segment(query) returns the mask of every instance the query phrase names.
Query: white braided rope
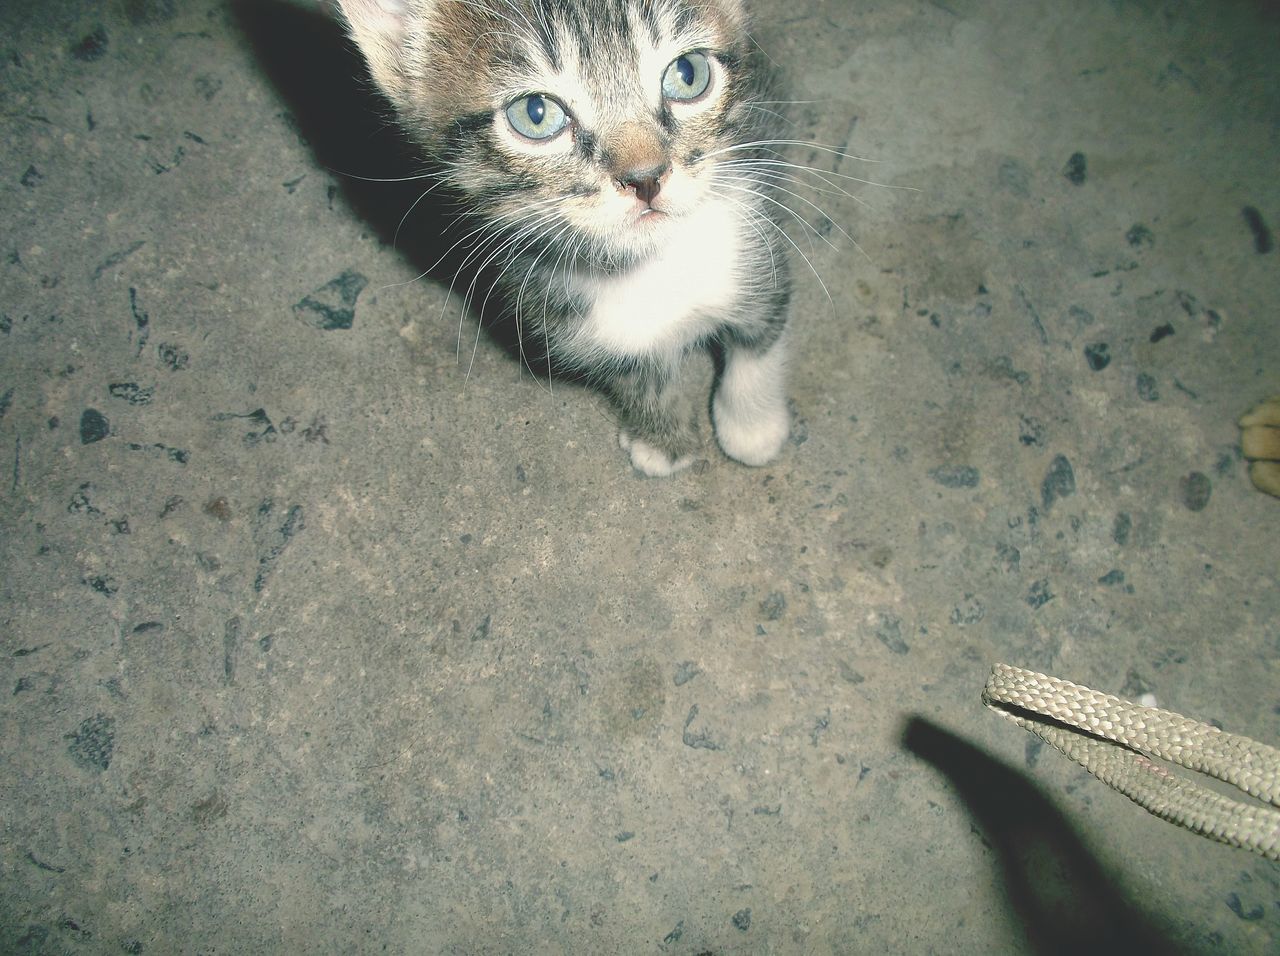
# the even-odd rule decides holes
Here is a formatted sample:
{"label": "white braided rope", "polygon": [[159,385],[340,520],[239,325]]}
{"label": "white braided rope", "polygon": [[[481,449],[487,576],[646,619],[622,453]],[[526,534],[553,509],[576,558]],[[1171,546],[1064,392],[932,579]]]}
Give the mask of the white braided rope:
{"label": "white braided rope", "polygon": [[[1044,739],[1108,784],[1159,817],[1230,845],[1247,848],[1280,862],[1280,794],[1280,750],[1161,709],[1145,707],[1065,681],[1003,664],[995,665],[982,696],[986,706]],[[1229,783],[1270,805],[1238,802],[1170,772],[1148,758],[1157,757]]]}

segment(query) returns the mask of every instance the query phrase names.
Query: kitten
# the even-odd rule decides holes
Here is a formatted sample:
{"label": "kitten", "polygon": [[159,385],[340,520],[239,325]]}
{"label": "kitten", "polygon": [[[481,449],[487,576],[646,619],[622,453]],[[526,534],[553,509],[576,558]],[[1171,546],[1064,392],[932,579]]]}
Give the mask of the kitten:
{"label": "kitten", "polygon": [[478,222],[465,236],[470,264],[496,272],[495,286],[527,347],[605,392],[620,416],[620,443],[640,473],[667,476],[693,461],[697,433],[675,408],[671,387],[684,357],[694,348],[711,348],[718,361],[711,413],[719,446],[731,459],[759,467],[778,456],[790,428],[785,385],[789,275],[771,183],[781,177],[767,101],[769,78],[750,39],[741,0],[338,0],[347,28],[407,131],[439,165],[440,175]]}

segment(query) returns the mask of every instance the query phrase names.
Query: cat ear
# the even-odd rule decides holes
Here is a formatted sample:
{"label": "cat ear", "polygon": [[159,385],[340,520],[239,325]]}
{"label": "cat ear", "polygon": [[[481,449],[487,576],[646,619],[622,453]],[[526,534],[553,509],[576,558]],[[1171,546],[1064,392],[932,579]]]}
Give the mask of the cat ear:
{"label": "cat ear", "polygon": [[406,85],[404,44],[411,14],[409,0],[337,0],[337,4],[350,34],[365,57],[374,81],[393,102],[400,102]]}

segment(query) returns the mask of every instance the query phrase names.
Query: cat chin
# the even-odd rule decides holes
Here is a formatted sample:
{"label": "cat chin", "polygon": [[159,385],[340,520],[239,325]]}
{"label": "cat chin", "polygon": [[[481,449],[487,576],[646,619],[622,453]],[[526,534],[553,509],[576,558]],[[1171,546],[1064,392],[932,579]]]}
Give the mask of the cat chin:
{"label": "cat chin", "polygon": [[[633,265],[641,263],[670,248],[682,239],[683,216],[671,212],[655,209],[639,215],[634,215],[607,234],[599,237],[599,244],[606,252],[606,259]],[[697,237],[690,237],[691,249],[697,249]]]}
{"label": "cat chin", "polygon": [[678,220],[670,214],[655,212],[625,225],[618,233],[614,241],[618,246],[644,258],[669,244],[678,231]]}

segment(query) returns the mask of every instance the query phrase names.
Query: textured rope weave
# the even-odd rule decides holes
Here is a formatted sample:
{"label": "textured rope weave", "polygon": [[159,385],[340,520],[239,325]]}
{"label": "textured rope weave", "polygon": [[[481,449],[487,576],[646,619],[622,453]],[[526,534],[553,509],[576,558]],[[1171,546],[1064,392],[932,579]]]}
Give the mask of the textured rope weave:
{"label": "textured rope weave", "polygon": [[[1225,843],[1246,848],[1280,862],[1280,762],[1280,750],[1161,709],[1145,707],[1062,680],[1003,664],[996,664],[981,697],[988,707],[1045,740],[1154,815]],[[1170,772],[1150,759],[1154,756],[1231,784],[1266,803],[1244,804]]]}

